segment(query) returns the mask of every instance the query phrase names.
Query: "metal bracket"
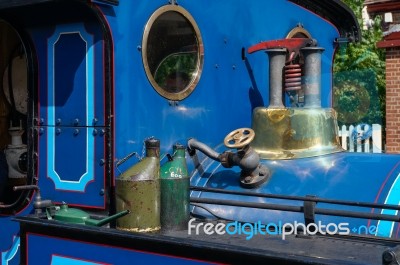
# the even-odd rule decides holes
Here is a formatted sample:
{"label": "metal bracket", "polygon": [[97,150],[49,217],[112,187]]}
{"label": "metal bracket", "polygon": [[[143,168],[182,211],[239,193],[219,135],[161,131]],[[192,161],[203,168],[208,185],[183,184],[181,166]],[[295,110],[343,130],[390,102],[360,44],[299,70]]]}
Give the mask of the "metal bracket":
{"label": "metal bracket", "polygon": [[334,41],[335,44],[340,44],[338,45],[344,44],[346,44],[352,41],[348,38],[346,37],[338,37],[340,38],[335,38]]}
{"label": "metal bracket", "polygon": [[[314,201],[309,201],[305,200],[303,204],[303,208],[304,214],[305,224],[307,225],[311,223],[315,223],[315,212],[316,202]],[[307,195],[306,198],[316,198],[316,196],[312,195]]]}

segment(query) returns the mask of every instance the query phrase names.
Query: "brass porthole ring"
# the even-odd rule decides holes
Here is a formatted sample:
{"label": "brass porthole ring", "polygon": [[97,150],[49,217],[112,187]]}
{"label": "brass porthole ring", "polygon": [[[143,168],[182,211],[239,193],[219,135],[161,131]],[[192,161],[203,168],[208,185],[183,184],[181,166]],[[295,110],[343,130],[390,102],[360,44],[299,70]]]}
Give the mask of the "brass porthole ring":
{"label": "brass porthole ring", "polygon": [[162,96],[170,100],[180,101],[189,96],[194,90],[200,79],[204,61],[204,49],[200,31],[194,19],[186,9],[176,5],[165,5],[156,10],[151,16],[146,25],[144,31],[142,43],[142,58],[144,67],[148,80],[156,91]]}

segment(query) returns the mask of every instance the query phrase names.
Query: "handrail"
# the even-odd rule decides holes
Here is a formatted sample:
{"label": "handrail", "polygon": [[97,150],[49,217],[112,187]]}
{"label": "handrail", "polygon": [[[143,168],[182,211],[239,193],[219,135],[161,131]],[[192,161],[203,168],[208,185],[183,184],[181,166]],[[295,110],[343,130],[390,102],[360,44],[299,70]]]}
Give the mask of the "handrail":
{"label": "handrail", "polygon": [[189,201],[193,204],[196,203],[220,205],[233,206],[251,208],[296,212],[313,215],[318,214],[333,216],[381,220],[400,222],[400,217],[394,215],[366,212],[359,212],[355,211],[318,208],[314,204],[308,209],[306,202],[324,203],[360,207],[366,207],[396,210],[400,210],[400,206],[396,205],[348,201],[320,198],[313,196],[307,196],[305,197],[301,196],[281,195],[240,191],[234,191],[214,188],[189,186],[191,190],[196,191],[219,193],[255,197],[289,200],[302,201],[304,206],[287,205],[272,203],[246,202],[234,200],[230,200],[206,198],[199,198],[191,197]]}
{"label": "handrail", "polygon": [[[298,206],[284,205],[264,203],[246,202],[231,200],[227,200],[204,198],[191,198],[190,201],[192,203],[198,203],[211,204],[242,207],[251,208],[286,211],[304,213],[304,206]],[[342,210],[338,210],[319,208],[315,208],[314,211],[315,214],[320,214],[325,215],[346,217],[367,219],[382,220],[398,222],[400,221],[400,217],[391,215],[383,214],[379,214],[359,212],[346,211]]]}
{"label": "handrail", "polygon": [[222,193],[226,194],[247,196],[277,199],[291,200],[317,202],[341,205],[360,207],[366,207],[375,208],[396,210],[400,210],[400,205],[385,204],[362,202],[349,201],[341,200],[336,200],[323,198],[312,196],[303,196],[281,195],[264,193],[260,193],[240,191],[236,191],[220,189],[215,188],[201,187],[190,186],[190,189],[194,191],[212,192],[217,193]]}

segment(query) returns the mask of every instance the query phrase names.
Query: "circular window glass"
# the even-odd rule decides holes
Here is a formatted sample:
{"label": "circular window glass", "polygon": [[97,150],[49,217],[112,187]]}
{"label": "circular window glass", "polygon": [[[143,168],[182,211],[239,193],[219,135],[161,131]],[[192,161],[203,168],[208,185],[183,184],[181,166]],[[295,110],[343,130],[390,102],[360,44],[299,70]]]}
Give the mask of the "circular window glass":
{"label": "circular window glass", "polygon": [[184,8],[174,5],[168,5],[160,8],[152,15],[146,26],[143,38],[142,52],[144,67],[149,80],[158,93],[164,97],[171,100],[181,100],[187,97],[193,91],[199,80],[203,63],[203,50],[202,42],[199,30],[191,15]]}

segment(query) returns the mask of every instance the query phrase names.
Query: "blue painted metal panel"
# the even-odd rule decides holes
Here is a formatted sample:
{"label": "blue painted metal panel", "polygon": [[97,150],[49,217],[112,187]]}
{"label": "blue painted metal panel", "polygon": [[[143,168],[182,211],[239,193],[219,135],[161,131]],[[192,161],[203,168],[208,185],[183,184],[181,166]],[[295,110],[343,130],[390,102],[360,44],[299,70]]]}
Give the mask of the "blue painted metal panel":
{"label": "blue painted metal panel", "polygon": [[87,110],[92,111],[93,103],[87,107],[87,101],[93,99],[86,96],[86,91],[93,92],[93,79],[89,85],[88,81],[93,77],[93,70],[86,72],[88,66],[93,64],[93,54],[88,51],[85,39],[83,39],[79,32],[70,32],[66,33],[64,28],[59,30],[62,32],[54,34],[49,40],[48,53],[49,62],[48,63],[49,73],[48,77],[49,101],[49,108],[54,108],[54,110],[48,110],[49,115],[51,111],[53,117],[49,118],[50,124],[56,124],[58,119],[65,122],[69,125],[73,125],[73,120],[69,121],[67,119],[77,118],[83,125],[87,125]]}
{"label": "blue painted metal panel", "polygon": [[[252,111],[255,107],[268,105],[268,61],[266,55],[262,53],[250,54],[242,61],[241,51],[261,41],[279,39],[283,39],[291,29],[300,24],[318,41],[318,45],[325,49],[322,56],[322,107],[332,107],[332,64],[334,53],[334,41],[339,35],[336,29],[328,22],[306,10],[292,3],[284,1],[249,1],[245,3],[234,0],[227,5],[219,1],[207,1],[200,10],[195,2],[182,0],[179,4],[190,12],[199,26],[203,41],[205,54],[204,67],[200,81],[194,92],[176,106],[171,104],[154,91],[147,79],[142,64],[140,49],[134,49],[142,44],[143,29],[151,13],[165,3],[161,1],[134,4],[122,3],[114,10],[122,16],[108,18],[114,36],[118,36],[118,40],[115,44],[115,71],[122,74],[115,81],[115,93],[117,101],[115,107],[116,126],[115,133],[116,137],[115,152],[117,160],[134,151],[141,152],[143,140],[151,135],[161,139],[162,153],[170,151],[172,144],[176,142],[186,143],[188,137],[194,137],[209,145],[220,149],[222,139],[231,130],[241,127],[250,127]],[[346,199],[373,202],[383,179],[382,170],[374,173],[378,165],[388,171],[395,167],[398,157],[390,157],[355,155],[346,155],[340,159],[340,155],[291,161],[265,161],[276,171],[271,181],[260,191],[290,195],[302,195],[311,194],[334,199]],[[192,178],[192,184],[199,185],[203,183],[240,190],[237,170],[224,170],[215,161],[209,164],[201,160],[208,176],[197,176]],[[229,209],[230,218],[250,216],[249,210],[237,210]],[[336,172],[333,166],[327,172],[324,163],[336,163],[342,171]],[[358,187],[365,177],[369,192],[362,192]],[[292,214],[280,213],[290,220],[301,218]],[[256,220],[263,215],[261,211],[250,220]],[[193,163],[189,160],[189,171],[194,169]],[[392,183],[396,175],[392,175],[387,183]],[[312,174],[310,179],[300,174]],[[126,84],[131,84],[130,90],[126,90]],[[125,56],[127,51],[131,53],[131,57]],[[203,14],[219,14],[214,16],[207,16]],[[301,168],[301,172],[291,172]],[[130,31],[134,34],[122,34]],[[383,198],[376,201],[384,202]],[[340,182],[340,186],[333,185]],[[377,163],[370,164],[371,160]]]}
{"label": "blue painted metal panel", "polygon": [[94,24],[73,23],[54,26],[48,25],[42,28],[31,29],[31,33],[39,54],[39,62],[41,79],[47,82],[41,82],[39,90],[40,102],[39,163],[39,173],[42,196],[57,202],[65,201],[70,204],[98,208],[105,208],[104,192],[105,188],[105,174],[103,165],[105,156],[105,137],[96,132],[109,130],[105,125],[104,81],[103,36],[99,26]]}
{"label": "blue painted metal panel", "polygon": [[[12,220],[14,218],[11,216],[0,216],[0,233],[1,237],[0,242],[0,265],[16,265],[20,264],[20,238],[19,223]],[[25,209],[17,214],[22,216],[30,214],[33,211],[31,206]]]}
{"label": "blue painted metal panel", "polygon": [[[64,201],[74,205],[104,209],[106,207],[104,194],[105,182],[105,172],[101,162],[104,157],[105,138],[102,132],[110,129],[105,124],[104,73],[104,47],[102,29],[98,24],[88,23],[68,24],[57,26],[51,23],[33,28],[27,28],[34,45],[38,61],[37,77],[39,86],[38,97],[39,117],[38,128],[38,177],[43,199],[48,199],[58,202]],[[0,216],[0,265],[9,265],[20,264],[19,253],[19,223],[12,221],[13,216]],[[15,215],[27,215],[33,212],[31,205]],[[75,117],[79,117],[79,123],[76,128],[73,123]],[[61,117],[62,123],[56,125],[57,117]],[[48,41],[55,43],[50,50]],[[80,134],[73,134],[77,128]],[[59,135],[57,129],[62,130]],[[92,122],[95,117],[97,122]]]}
{"label": "blue painted metal panel", "polygon": [[[216,146],[227,133],[239,127],[250,127],[252,111],[255,107],[268,104],[268,62],[265,53],[247,55],[247,60],[242,60],[241,51],[261,41],[285,38],[290,30],[300,23],[319,41],[319,45],[325,48],[322,65],[323,107],[331,106],[331,65],[334,52],[333,41],[338,36],[338,32],[330,23],[291,3],[284,1],[249,1],[245,3],[235,0],[228,3],[221,1],[206,1],[200,9],[197,2],[182,0],[179,4],[193,16],[199,27],[204,44],[204,66],[198,86],[189,97],[179,102],[177,106],[172,106],[153,89],[146,76],[142,61],[142,53],[136,48],[142,45],[143,29],[154,10],[164,5],[165,1],[137,2],[122,2],[114,10],[118,16],[107,16],[109,12],[105,12],[114,36],[115,44],[115,72],[118,76],[115,81],[115,115],[116,119],[115,138],[116,159],[120,159],[133,151],[141,152],[143,140],[151,135],[160,138],[163,153],[170,151],[175,142],[185,143],[190,136],[200,139],[211,146]],[[121,169],[128,168],[133,162],[126,162]],[[284,9],[286,15],[281,15]]]}
{"label": "blue painted metal panel", "polygon": [[1,262],[0,264],[10,265],[15,264],[15,265],[20,264],[19,261],[19,254],[20,240],[19,236],[15,236],[13,239],[11,248],[7,251],[2,252],[1,255]]}
{"label": "blue painted metal panel", "polygon": [[[322,198],[362,202],[368,202],[385,203],[389,201],[395,205],[400,205],[400,197],[396,192],[400,170],[400,155],[361,154],[344,152],[324,156],[292,160],[264,161],[262,162],[271,169],[272,175],[269,181],[255,189],[251,189],[255,193],[263,193],[300,196],[314,195]],[[256,222],[260,221],[264,223],[273,222],[305,222],[303,214],[288,212],[281,212],[248,208],[212,205],[206,206],[219,216],[231,220],[241,220],[245,222]],[[243,190],[239,184],[240,173],[238,168],[225,169],[217,162],[209,160],[209,164],[203,163],[204,173],[196,172],[191,178],[191,184],[201,186],[231,190]],[[326,223],[333,223],[348,222],[351,229],[355,228],[357,233],[360,226],[376,226],[378,236],[399,237],[399,232],[394,222],[356,219],[343,217],[325,216],[320,215],[316,220]],[[232,195],[192,192],[192,196],[209,198],[238,200],[252,202],[278,203],[288,205],[302,206],[304,202],[252,197],[239,197]],[[364,208],[358,208],[347,206],[327,205],[322,203],[317,206],[323,208],[349,210],[363,212],[382,212],[378,209]],[[197,208],[196,213],[209,216],[209,214]],[[396,214],[395,211],[383,210],[385,214]]]}
{"label": "blue painted metal panel", "polygon": [[[94,49],[93,36],[87,33],[84,28],[83,24],[66,24],[68,25],[57,26],[55,32],[48,40],[47,52],[48,80],[48,104],[45,110],[48,114],[48,125],[67,126],[90,126],[94,118],[94,62]],[[100,95],[103,92],[100,85]]]}
{"label": "blue painted metal panel", "polygon": [[47,164],[45,160],[39,164],[39,172],[47,173],[46,176],[39,180],[43,198],[50,199],[56,202],[65,202],[72,205],[76,205],[99,208],[105,207],[104,188],[105,182],[104,178],[105,174],[102,159],[104,159],[104,138],[101,134],[96,134],[96,130],[100,130],[102,128],[73,128],[65,127],[61,128],[58,135],[53,126],[43,130],[43,134],[39,138],[40,147],[51,149],[48,145],[49,134],[54,135],[55,142],[58,143],[56,150],[62,150],[62,153],[57,153],[47,152]]}
{"label": "blue painted metal panel", "polygon": [[159,255],[152,253],[137,251],[131,249],[127,249],[94,244],[79,241],[75,241],[52,237],[31,234],[27,234],[27,244],[29,247],[27,250],[27,263],[31,265],[36,265],[50,264],[54,265],[69,264],[83,265],[96,264],[112,264],[116,265],[137,264],[171,264],[175,265],[186,264],[209,264],[205,262],[163,255]]}

